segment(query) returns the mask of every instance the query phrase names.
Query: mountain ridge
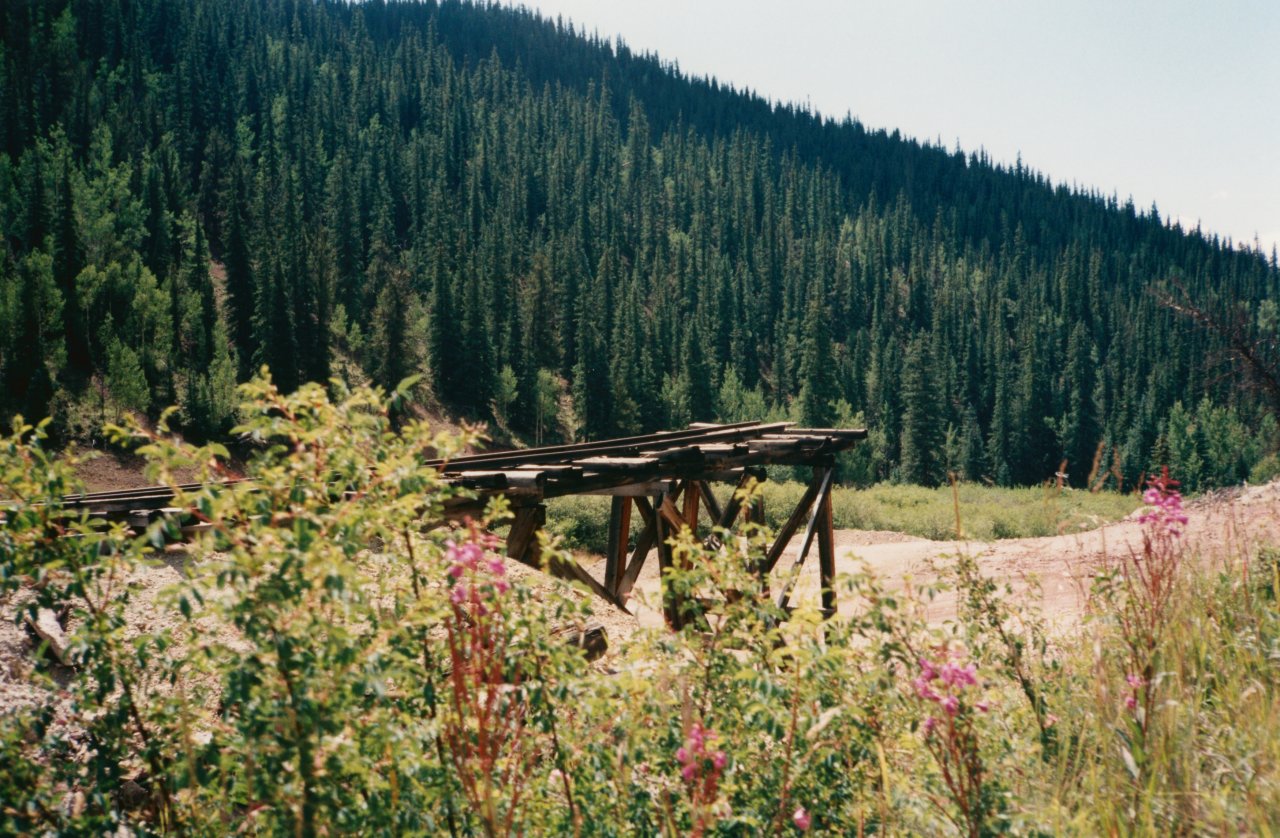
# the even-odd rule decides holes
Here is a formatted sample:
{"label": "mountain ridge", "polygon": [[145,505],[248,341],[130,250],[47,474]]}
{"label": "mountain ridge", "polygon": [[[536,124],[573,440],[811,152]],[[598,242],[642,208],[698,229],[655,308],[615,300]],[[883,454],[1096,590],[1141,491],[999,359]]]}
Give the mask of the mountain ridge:
{"label": "mountain ridge", "polygon": [[[1173,279],[1207,309],[1260,324],[1280,285],[1276,259],[1164,223],[1158,213],[1063,185],[1017,163],[1013,167],[765,100],[599,38],[586,38],[526,10],[464,3],[342,3],[74,0],[5,6],[0,193],[5,245],[0,272],[10,290],[0,305],[0,412],[53,413],[66,435],[88,433],[114,411],[178,403],[183,424],[197,436],[225,432],[234,406],[233,384],[266,363],[282,387],[352,371],[388,387],[419,373],[418,396],[535,439],[610,435],[697,420],[792,416],[812,425],[865,420],[877,434],[847,478],[937,482],[949,471],[1004,483],[1037,482],[1066,462],[1074,483],[1111,472],[1129,486],[1160,460],[1207,484],[1236,481],[1278,444],[1273,419],[1218,358],[1222,342],[1162,306],[1153,291]],[[225,299],[207,273],[210,253],[226,266]]]}

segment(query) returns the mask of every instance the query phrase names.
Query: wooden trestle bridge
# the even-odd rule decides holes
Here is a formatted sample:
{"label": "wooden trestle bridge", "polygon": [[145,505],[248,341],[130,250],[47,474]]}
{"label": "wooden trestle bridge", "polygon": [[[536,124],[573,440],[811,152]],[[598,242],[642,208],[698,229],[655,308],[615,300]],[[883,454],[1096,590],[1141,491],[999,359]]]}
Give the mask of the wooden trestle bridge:
{"label": "wooden trestle bridge", "polygon": [[[431,462],[447,481],[469,490],[469,497],[452,500],[445,510],[450,518],[479,517],[492,496],[506,496],[514,516],[507,540],[507,556],[544,570],[537,533],[546,523],[546,499],[574,495],[612,496],[604,579],[596,579],[573,560],[553,558],[545,569],[555,576],[578,582],[622,610],[647,560],[655,551],[661,570],[672,566],[674,556],[668,539],[687,526],[696,537],[710,538],[712,527],[731,528],[741,515],[752,521],[763,522],[762,500],[743,505],[738,491],[753,479],[764,481],[766,465],[809,467],[813,473],[805,491],[770,545],[758,572],[768,576],[803,524],[804,534],[795,567],[802,565],[816,539],[824,615],[835,613],[835,563],[831,501],[835,456],[866,437],[865,429],[796,428],[790,423],[747,422],[732,424],[695,424],[686,429],[586,443],[484,453]],[[75,495],[64,498],[68,506],[87,509],[91,514],[144,524],[157,514],[182,512],[172,508],[172,492],[162,486],[144,489]],[[664,615],[671,626],[679,629],[686,613],[673,590],[664,592]],[[732,484],[735,488],[722,503],[715,495],[713,484]],[[779,604],[786,607],[791,588],[780,591]],[[632,547],[631,535],[637,515],[640,526]]]}

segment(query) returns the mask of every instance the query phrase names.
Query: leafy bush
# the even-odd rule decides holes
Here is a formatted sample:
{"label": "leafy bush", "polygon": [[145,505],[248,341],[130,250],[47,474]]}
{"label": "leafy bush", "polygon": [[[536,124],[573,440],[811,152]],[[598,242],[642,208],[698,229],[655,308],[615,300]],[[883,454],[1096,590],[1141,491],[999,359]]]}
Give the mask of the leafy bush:
{"label": "leafy bush", "polygon": [[[0,442],[0,479],[7,505],[0,531],[0,584],[9,609],[66,615],[69,670],[29,676],[44,696],[0,715],[0,832],[105,832],[615,835],[878,834],[1135,834],[1266,832],[1280,820],[1280,625],[1271,564],[1250,574],[1244,555],[1215,568],[1197,568],[1177,531],[1183,514],[1167,482],[1146,499],[1147,548],[1099,569],[1083,626],[1053,635],[962,553],[927,587],[888,591],[869,573],[841,578],[842,600],[854,610],[824,623],[810,601],[783,617],[753,573],[768,532],[751,524],[711,548],[680,534],[667,586],[684,594],[686,631],[641,634],[596,668],[551,629],[583,624],[589,607],[584,598],[508,574],[484,527],[505,515],[496,505],[483,523],[426,530],[451,492],[424,461],[425,449],[457,450],[464,441],[411,422],[396,432],[389,417],[398,396],[305,387],[288,397],[261,380],[246,386],[241,432],[262,445],[248,466],[252,485],[215,483],[221,451],[149,436],[142,448],[156,478],[171,484],[175,467],[204,469],[205,485],[177,499],[202,526],[160,627],[147,632],[129,622],[134,581],[181,522],[162,520],[140,534],[96,524],[59,504],[75,487],[69,463],[46,450],[40,429],[19,425]],[[957,595],[954,619],[929,622],[925,609],[948,588]],[[885,497],[913,515],[931,507],[929,498],[899,492]]]}

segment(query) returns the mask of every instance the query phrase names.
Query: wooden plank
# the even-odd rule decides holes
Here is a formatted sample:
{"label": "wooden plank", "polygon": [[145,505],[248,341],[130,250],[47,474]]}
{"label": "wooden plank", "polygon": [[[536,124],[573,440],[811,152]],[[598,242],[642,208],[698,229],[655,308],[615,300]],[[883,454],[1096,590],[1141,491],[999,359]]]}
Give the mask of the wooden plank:
{"label": "wooden plank", "polygon": [[867,428],[850,429],[828,428],[806,428],[792,427],[787,429],[787,434],[802,435],[812,435],[861,439],[865,439],[868,434]]}
{"label": "wooden plank", "polygon": [[548,472],[544,469],[519,469],[488,471],[470,471],[462,473],[445,473],[445,478],[456,479],[459,485],[472,486],[479,488],[504,488],[540,489],[545,485]]}
{"label": "wooden plank", "polygon": [[697,428],[681,431],[669,431],[632,437],[611,439],[594,442],[523,449],[518,451],[492,452],[457,457],[450,460],[439,459],[428,461],[426,465],[458,471],[473,468],[494,468],[498,464],[524,464],[566,462],[593,453],[597,455],[620,454],[679,443],[686,444],[696,441],[730,441],[743,440],[783,430],[793,424],[788,422],[763,423],[755,422],[743,422],[706,429]]}
{"label": "wooden plank", "polygon": [[651,481],[639,483],[630,483],[614,487],[588,490],[574,493],[581,495],[619,497],[635,498],[640,497],[650,497],[656,494],[673,491],[675,480],[666,481]]}
{"label": "wooden plank", "polygon": [[820,501],[820,519],[818,525],[818,542],[822,607],[824,617],[829,618],[835,615],[837,606],[837,597],[835,587],[835,557],[831,483],[833,479],[834,469],[828,469],[828,488]]}
{"label": "wooden plank", "polygon": [[652,457],[590,457],[573,460],[573,465],[589,470],[598,471],[625,471],[650,469],[659,465],[659,458]]}
{"label": "wooden plank", "polygon": [[644,450],[639,452],[641,456],[657,458],[663,467],[681,465],[686,466],[703,463],[706,458],[701,448],[696,445],[672,449]]}
{"label": "wooden plank", "polygon": [[501,490],[509,487],[505,472],[495,471],[476,471],[464,475],[460,473],[445,473],[445,478],[467,489],[484,490]]}
{"label": "wooden plank", "polygon": [[606,589],[616,592],[626,559],[630,526],[631,498],[615,497],[612,502],[610,515],[604,584]]}
{"label": "wooden plank", "polygon": [[518,472],[529,471],[536,471],[545,473],[549,477],[557,478],[568,477],[582,477],[583,469],[579,466],[567,464],[522,464],[511,469]]}

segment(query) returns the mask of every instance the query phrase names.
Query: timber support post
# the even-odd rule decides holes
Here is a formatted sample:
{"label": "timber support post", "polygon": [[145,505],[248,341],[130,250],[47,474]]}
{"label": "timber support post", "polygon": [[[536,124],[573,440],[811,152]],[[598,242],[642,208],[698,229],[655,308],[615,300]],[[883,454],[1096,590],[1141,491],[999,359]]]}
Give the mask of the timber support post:
{"label": "timber support post", "polygon": [[832,468],[828,470],[828,487],[820,499],[817,524],[818,530],[819,572],[821,591],[822,612],[825,619],[829,619],[835,615],[837,595],[835,588],[835,555],[831,481],[835,470]]}
{"label": "timber support post", "polygon": [[614,496],[611,503],[604,583],[605,588],[617,595],[622,576],[625,570],[630,529],[632,498],[624,496]]}
{"label": "timber support post", "polygon": [[834,568],[834,539],[832,520],[831,497],[834,481],[834,468],[831,463],[814,467],[812,479],[804,495],[768,553],[771,570],[807,512],[808,520],[799,552],[787,575],[777,601],[778,607],[784,610],[788,609],[791,592],[816,537],[819,551],[819,571],[823,615],[828,618],[835,613]]}
{"label": "timber support post", "polygon": [[514,509],[515,515],[508,538],[507,547],[507,556],[538,570],[545,570],[552,575],[568,581],[581,583],[597,595],[619,608],[625,610],[620,600],[573,560],[552,554],[544,566],[538,532],[545,528],[546,508],[544,504],[531,505]]}

